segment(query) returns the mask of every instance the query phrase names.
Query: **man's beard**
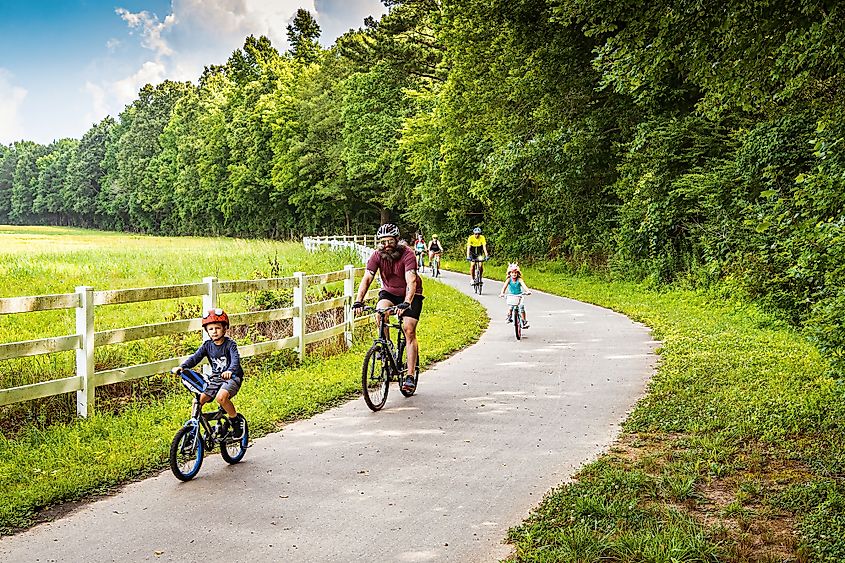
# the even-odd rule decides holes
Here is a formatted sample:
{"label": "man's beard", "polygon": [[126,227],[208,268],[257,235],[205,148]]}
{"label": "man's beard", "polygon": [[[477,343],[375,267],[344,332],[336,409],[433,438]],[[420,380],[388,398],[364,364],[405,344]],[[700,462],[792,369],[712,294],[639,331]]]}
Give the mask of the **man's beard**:
{"label": "man's beard", "polygon": [[381,257],[389,261],[394,262],[398,260],[401,256],[402,252],[398,245],[389,251],[381,248],[378,252]]}

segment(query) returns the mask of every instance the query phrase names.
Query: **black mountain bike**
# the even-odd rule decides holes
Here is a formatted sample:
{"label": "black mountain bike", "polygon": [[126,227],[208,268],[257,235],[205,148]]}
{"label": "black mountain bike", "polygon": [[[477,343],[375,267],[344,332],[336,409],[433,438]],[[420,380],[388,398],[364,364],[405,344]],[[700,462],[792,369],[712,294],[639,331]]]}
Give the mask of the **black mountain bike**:
{"label": "black mountain bike", "polygon": [[472,259],[467,259],[472,262],[473,262],[475,266],[474,271],[474,275],[472,284],[474,289],[475,293],[480,295],[482,293],[483,283],[483,266],[484,258],[476,257]]}
{"label": "black mountain bike", "polygon": [[[248,428],[246,419],[239,413],[244,429],[243,438],[234,441],[228,417],[221,407],[215,412],[203,413],[199,400],[199,394],[195,393],[191,417],[177,432],[171,443],[169,461],[172,472],[180,481],[189,481],[198,474],[205,454],[212,452],[214,447],[219,445],[221,455],[228,464],[235,464],[242,460],[248,447]],[[197,378],[202,379],[201,375],[191,370],[184,369]]]}
{"label": "black mountain bike", "polygon": [[[389,323],[389,315],[397,311],[397,306],[382,308],[364,307],[364,312],[375,312],[379,317],[379,334],[366,354],[362,369],[362,388],[365,401],[368,407],[374,411],[380,410],[386,402],[391,379],[398,381],[400,391],[406,398],[414,394],[416,388],[409,390],[403,389],[401,385],[407,373],[406,340],[402,329],[403,317],[399,316],[397,322]],[[388,337],[387,332],[388,327],[396,329],[397,336],[395,345]],[[419,363],[418,361],[413,378],[416,386],[419,379]]]}

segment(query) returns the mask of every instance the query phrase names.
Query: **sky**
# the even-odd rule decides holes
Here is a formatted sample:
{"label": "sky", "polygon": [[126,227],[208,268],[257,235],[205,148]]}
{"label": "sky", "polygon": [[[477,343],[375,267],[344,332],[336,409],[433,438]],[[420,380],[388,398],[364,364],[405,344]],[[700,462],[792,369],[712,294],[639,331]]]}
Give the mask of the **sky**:
{"label": "sky", "polygon": [[0,144],[6,145],[24,139],[46,144],[63,137],[80,138],[92,125],[108,115],[117,116],[145,84],[171,80],[196,82],[206,65],[224,63],[232,52],[242,46],[247,35],[266,35],[281,52],[288,48],[286,28],[298,8],[307,9],[314,15],[322,31],[320,42],[327,47],[348,30],[362,28],[364,18],[371,15],[377,18],[388,11],[379,0],[0,0]]}

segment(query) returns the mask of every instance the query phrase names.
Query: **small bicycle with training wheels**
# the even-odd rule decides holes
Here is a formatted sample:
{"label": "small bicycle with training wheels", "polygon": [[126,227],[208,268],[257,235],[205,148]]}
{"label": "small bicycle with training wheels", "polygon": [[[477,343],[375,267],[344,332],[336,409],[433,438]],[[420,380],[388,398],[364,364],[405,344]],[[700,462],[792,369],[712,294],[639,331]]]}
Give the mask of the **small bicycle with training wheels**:
{"label": "small bicycle with training wheels", "polygon": [[483,263],[486,259],[483,257],[475,257],[466,259],[471,262],[475,265],[472,285],[475,293],[480,295],[482,293],[483,283]]}
{"label": "small bicycle with training wheels", "polygon": [[505,296],[507,304],[509,308],[508,315],[509,322],[513,322],[514,326],[516,340],[520,340],[525,326],[521,314],[521,307],[524,296],[531,294],[529,293],[524,293],[522,294],[509,294]]}
{"label": "small bicycle with training wheels", "polygon": [[[416,387],[409,390],[402,388],[401,383],[407,373],[406,339],[402,329],[403,317],[399,315],[397,323],[389,323],[389,315],[398,311],[396,306],[385,308],[364,307],[364,312],[375,312],[379,317],[379,334],[366,354],[362,368],[362,388],[365,401],[368,407],[374,411],[380,410],[386,402],[391,379],[396,380],[400,385],[400,391],[406,398],[414,394]],[[390,339],[387,332],[388,328],[395,328],[397,332],[395,345]],[[415,387],[419,379],[419,363],[417,363],[413,379]]]}
{"label": "small bicycle with training wheels", "polygon": [[244,432],[241,440],[234,440],[228,418],[222,407],[212,413],[203,413],[199,399],[204,379],[202,375],[190,369],[182,369],[182,381],[195,396],[192,406],[191,418],[178,430],[171,443],[169,461],[172,472],[180,481],[189,481],[198,474],[205,454],[212,451],[215,446],[219,445],[221,455],[228,464],[235,464],[242,460],[248,447],[248,425],[244,417],[240,414]]}

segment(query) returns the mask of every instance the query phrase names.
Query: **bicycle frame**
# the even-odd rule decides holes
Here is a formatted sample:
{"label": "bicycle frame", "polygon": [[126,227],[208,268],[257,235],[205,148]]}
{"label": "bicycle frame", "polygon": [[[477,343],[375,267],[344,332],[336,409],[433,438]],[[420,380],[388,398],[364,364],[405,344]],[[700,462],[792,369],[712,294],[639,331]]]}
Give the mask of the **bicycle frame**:
{"label": "bicycle frame", "polygon": [[[379,332],[378,337],[374,339],[374,343],[379,342],[383,344],[385,348],[390,351],[389,358],[393,375],[400,376],[400,367],[397,359],[401,357],[405,347],[406,341],[402,325],[402,316],[398,317],[398,322],[391,324],[388,320],[390,313],[396,311],[396,306],[385,309],[367,308],[376,312],[379,316]],[[389,328],[393,328],[397,329],[397,335],[395,347],[387,332]]]}
{"label": "bicycle frame", "polygon": [[[226,412],[220,409],[214,412],[202,412],[203,405],[200,404],[199,395],[195,395],[195,400],[193,404],[191,418],[185,422],[185,426],[190,425],[202,429],[194,434],[195,438],[200,436],[203,441],[205,447],[210,451],[216,445],[220,444],[225,440],[221,440],[214,431],[210,422],[222,419]],[[196,443],[192,443],[192,448],[196,448]]]}

